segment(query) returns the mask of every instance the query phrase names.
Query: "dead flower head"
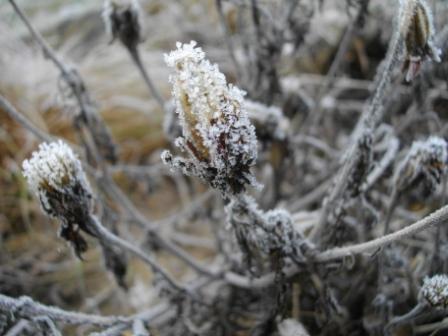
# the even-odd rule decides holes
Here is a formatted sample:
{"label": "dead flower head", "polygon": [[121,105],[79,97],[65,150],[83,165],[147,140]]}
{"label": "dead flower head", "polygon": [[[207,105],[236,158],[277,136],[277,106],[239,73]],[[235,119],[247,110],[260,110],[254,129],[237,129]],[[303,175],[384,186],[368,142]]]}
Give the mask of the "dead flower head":
{"label": "dead flower head", "polygon": [[176,143],[179,147],[188,152],[191,160],[174,159],[169,152],[164,152],[162,157],[165,162],[182,169],[186,173],[199,176],[224,193],[237,193],[243,190],[246,184],[254,184],[255,180],[248,169],[255,163],[257,156],[257,143],[254,127],[250,122],[244,106],[244,92],[231,84],[227,84],[225,76],[219,71],[218,66],[205,59],[205,54],[201,48],[196,47],[196,42],[192,41],[188,44],[177,43],[177,49],[164,57],[166,62],[174,71],[170,79],[173,89],[173,94],[183,133],[183,137],[177,139]]}
{"label": "dead flower head", "polygon": [[111,43],[118,38],[125,47],[131,50],[135,49],[142,39],[141,36],[142,30],[141,9],[137,0],[134,0],[121,3],[107,0],[104,4],[102,15],[105,25],[106,31],[110,37]]}
{"label": "dead flower head", "polygon": [[31,189],[39,199],[42,209],[47,215],[60,220],[62,224],[60,232],[60,236],[70,242],[73,246],[78,256],[86,250],[87,246],[86,242],[79,232],[80,228],[91,235],[95,235],[87,226],[89,216],[92,205],[92,194],[90,186],[78,158],[67,144],[60,140],[59,141],[50,143],[42,143],[37,151],[35,151],[30,159],[23,162],[23,173]]}
{"label": "dead flower head", "polygon": [[432,14],[430,8],[424,0],[418,0],[415,5],[405,34],[406,58],[403,68],[406,73],[406,81],[411,81],[418,73],[421,67],[422,62],[428,59],[432,60],[436,62],[440,62],[441,50],[433,44],[434,30]]}

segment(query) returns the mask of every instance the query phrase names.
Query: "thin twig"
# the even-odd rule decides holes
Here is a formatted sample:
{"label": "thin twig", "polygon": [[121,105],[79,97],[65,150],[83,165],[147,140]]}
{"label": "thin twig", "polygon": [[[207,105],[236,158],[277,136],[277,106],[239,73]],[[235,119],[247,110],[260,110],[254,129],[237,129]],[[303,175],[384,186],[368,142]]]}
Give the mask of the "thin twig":
{"label": "thin twig", "polygon": [[102,225],[96,216],[91,215],[90,218],[92,225],[99,237],[98,237],[101,241],[105,241],[111,244],[119,247],[124,250],[129,252],[145,262],[157,273],[161,275],[171,286],[181,292],[188,292],[186,288],[185,288],[175,280],[160,266],[158,262],[151,257],[140,249],[134,245],[126,241],[112,233]]}
{"label": "thin twig", "polygon": [[129,324],[132,319],[121,316],[102,316],[77,312],[68,311],[52,306],[45,305],[32,300],[30,297],[24,296],[18,298],[14,298],[1,294],[0,295],[0,311],[11,313],[16,317],[29,318],[40,316],[47,316],[52,320],[60,322],[64,324],[77,325],[87,324],[105,327],[111,326],[117,324]]}

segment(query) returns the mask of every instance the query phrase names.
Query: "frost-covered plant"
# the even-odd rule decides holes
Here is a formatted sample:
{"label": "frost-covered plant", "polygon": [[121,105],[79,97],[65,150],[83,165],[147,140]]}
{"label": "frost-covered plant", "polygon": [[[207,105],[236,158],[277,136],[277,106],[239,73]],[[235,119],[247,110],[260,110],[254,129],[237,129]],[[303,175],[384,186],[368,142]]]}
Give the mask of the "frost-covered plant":
{"label": "frost-covered plant", "polygon": [[298,231],[293,228],[291,214],[285,210],[281,209],[276,209],[265,212],[259,209],[254,200],[248,196],[235,198],[226,206],[227,221],[232,227],[234,231],[239,245],[248,264],[252,267],[254,260],[261,269],[268,261],[279,263],[273,267],[281,266],[288,259],[299,263],[305,261],[305,254],[311,247],[304,237]]}
{"label": "frost-covered plant", "polygon": [[412,145],[407,155],[398,167],[394,177],[394,185],[398,193],[410,187],[415,186],[422,182],[426,193],[433,193],[440,183],[442,175],[446,173],[447,169],[448,155],[448,146],[446,141],[440,137],[432,136],[425,141],[415,141]]}
{"label": "frost-covered plant", "polygon": [[241,192],[247,184],[254,185],[255,179],[248,169],[256,162],[257,154],[257,142],[253,125],[249,121],[247,113],[244,107],[244,92],[232,85],[227,83],[224,75],[219,71],[218,66],[205,59],[205,53],[193,41],[188,44],[177,43],[177,49],[164,57],[167,65],[174,70],[174,74],[170,76],[176,108],[182,127],[183,137],[176,139],[176,145],[188,153],[190,159],[175,158],[167,150],[161,154],[164,162],[184,171],[184,173],[198,176],[209,183],[213,187],[225,194],[229,193],[233,194]]}
{"label": "frost-covered plant", "polygon": [[106,30],[107,33],[110,38],[111,44],[117,37],[125,47],[131,50],[135,49],[141,41],[142,22],[141,17],[141,9],[137,0],[134,0],[120,3],[113,1],[106,0],[104,3],[102,15]]}
{"label": "frost-covered plant", "polygon": [[448,307],[448,276],[444,274],[441,274],[430,277],[425,278],[422,286],[420,290],[420,298],[431,306],[435,308],[444,308]]}
{"label": "frost-covered plant", "polygon": [[417,0],[411,14],[409,24],[405,33],[406,59],[403,67],[406,72],[406,80],[411,81],[418,73],[424,60],[430,59],[436,62],[440,62],[441,50],[435,46],[433,42],[434,32],[434,27],[432,14],[430,9],[425,0]]}
{"label": "frost-covered plant", "polygon": [[78,256],[86,250],[87,246],[86,242],[79,232],[80,229],[90,234],[94,235],[87,225],[90,211],[92,206],[92,192],[89,184],[79,160],[70,147],[60,140],[56,142],[40,144],[39,149],[33,153],[31,159],[23,161],[23,173],[30,187],[39,199],[42,209],[47,215],[60,220],[62,224],[60,232],[60,236],[70,242],[73,246]]}

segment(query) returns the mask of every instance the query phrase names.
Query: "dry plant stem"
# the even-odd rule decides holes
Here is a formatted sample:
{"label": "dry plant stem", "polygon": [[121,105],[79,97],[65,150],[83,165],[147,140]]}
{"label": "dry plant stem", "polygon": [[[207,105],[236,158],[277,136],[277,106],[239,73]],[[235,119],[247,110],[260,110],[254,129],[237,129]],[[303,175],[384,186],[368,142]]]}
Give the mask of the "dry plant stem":
{"label": "dry plant stem", "polygon": [[[156,237],[158,242],[161,246],[169,251],[187,264],[201,274],[215,277],[218,275],[211,272],[206,268],[198,263],[189,255],[185,251],[178,247],[176,245],[157,234],[155,226],[148,223],[147,219],[138,211],[126,196],[122,193],[121,189],[117,186],[108,173],[105,176],[107,182],[100,184],[104,187],[114,196],[115,200],[123,206],[131,215],[140,226]],[[35,126],[12,106],[4,97],[0,95],[0,107],[25,128],[41,140],[50,142],[55,139],[48,134],[40,130]],[[85,164],[84,167],[90,172],[92,172],[92,168]]]}
{"label": "dry plant stem", "polygon": [[388,324],[385,329],[385,333],[388,334],[388,331],[398,326],[408,322],[410,321],[410,319],[414,318],[420,314],[427,308],[428,308],[427,305],[426,305],[422,303],[418,303],[412,310],[405,314],[401,316],[398,316],[392,319]]}
{"label": "dry plant stem", "polygon": [[222,6],[222,0],[216,0],[216,4],[217,10],[219,17],[219,19],[224,30],[225,36],[225,41],[227,49],[231,59],[236,71],[236,75],[240,77],[243,72],[241,71],[241,67],[236,58],[235,53],[235,49],[232,38],[230,33],[229,28],[227,25]]}
{"label": "dry plant stem", "polygon": [[14,0],[9,0],[10,3],[23,22],[27,27],[33,37],[38,43],[41,47],[44,53],[45,57],[51,59],[61,72],[63,75],[68,76],[70,75],[70,70],[62,61],[53,50],[47,43],[36,29],[31,24],[26,16],[22,11],[17,5]]}
{"label": "dry plant stem", "polygon": [[[317,254],[311,261],[318,263],[327,262],[355,255],[364,253],[381,248],[396,241],[399,241],[419,232],[434,226],[442,224],[448,220],[448,205],[441,208],[424,218],[400,230],[367,242],[343,247],[334,248]],[[276,273],[270,273],[258,278],[249,278],[233,273],[226,273],[225,278],[229,284],[244,288],[263,288],[274,284],[276,277]],[[299,270],[295,265],[283,269],[283,274],[288,278],[298,274]]]}
{"label": "dry plant stem", "polygon": [[[448,318],[445,318],[441,321],[423,325],[417,326],[413,328],[413,332],[416,334],[425,334],[436,331],[443,330],[448,328]],[[437,335],[437,333],[433,333],[429,335]]]}
{"label": "dry plant stem", "polygon": [[352,137],[353,141],[348,150],[344,164],[335,179],[335,184],[323,206],[322,213],[319,223],[311,237],[315,240],[320,237],[324,229],[328,224],[327,222],[330,212],[341,206],[344,199],[344,194],[350,182],[351,174],[357,162],[357,157],[361,150],[362,139],[372,134],[375,129],[381,121],[384,115],[384,101],[386,93],[391,81],[391,75],[396,65],[403,41],[402,31],[406,31],[409,26],[409,22],[411,15],[407,15],[413,12],[415,7],[415,0],[406,0],[402,5],[404,13],[399,21],[389,44],[388,50],[385,61],[378,78],[378,83],[375,89],[373,97],[366,108],[365,108],[358,124],[353,133]]}
{"label": "dry plant stem", "polygon": [[133,48],[135,49],[130,49],[128,50],[132,60],[138,69],[142,76],[146,85],[148,88],[150,93],[154,98],[164,112],[166,109],[165,102],[162,96],[154,84],[144,66],[141,60],[140,53],[138,47]]}
{"label": "dry plant stem", "polygon": [[[32,25],[25,14],[23,12],[17,5],[14,0],[9,0],[10,3],[23,22],[27,27],[33,37],[41,47],[45,57],[46,57],[52,61],[60,71],[63,78],[72,90],[81,109],[81,113],[85,113],[88,108],[85,100],[91,100],[86,91],[84,91],[81,95],[77,87],[79,78],[75,79],[71,68],[66,65],[58,56],[41,35]],[[82,98],[82,94],[87,96]]]}
{"label": "dry plant stem", "polygon": [[370,190],[381,177],[394,160],[399,149],[399,142],[397,138],[392,138],[389,142],[388,147],[386,152],[383,156],[380,161],[375,167],[368,175],[364,184],[361,189],[364,193]]}
{"label": "dry plant stem", "polygon": [[[323,83],[320,87],[316,96],[317,106],[317,111],[310,114],[310,130],[314,134],[315,128],[320,121],[323,112],[322,103],[322,99],[324,95],[332,85],[346,53],[349,47],[352,40],[355,29],[357,27],[358,17],[360,14],[358,14],[358,16],[350,22],[344,33],[339,45],[337,52]],[[360,7],[360,12],[361,14],[362,9]],[[305,125],[308,124],[305,120]]]}
{"label": "dry plant stem", "polygon": [[[37,31],[34,28],[19,7],[15,4],[14,0],[9,0],[14,9],[28,28],[33,36],[41,46],[46,56],[51,59],[61,72],[65,80],[70,86],[74,85],[70,68],[65,65]],[[159,235],[157,238],[160,238],[161,245],[186,262],[196,270],[201,272],[203,274],[210,274],[207,270],[196,262],[182,250],[172,243],[162,239]],[[132,210],[131,214],[137,219],[139,223],[145,223],[145,227],[147,222],[144,216],[141,215],[127,198],[115,184],[111,178],[108,178],[109,185],[113,188],[114,194],[119,196],[121,202],[128,210]],[[131,52],[131,56],[141,72],[144,78],[146,83],[150,89],[158,103],[164,108],[164,101],[153,85],[145,69],[142,65],[137,51],[134,53]],[[76,88],[72,88],[82,111],[86,111],[85,101],[78,93]],[[99,162],[102,162],[101,157],[97,154],[96,156]],[[109,176],[105,166],[103,169],[106,176]],[[97,153],[99,152],[93,148],[92,152]],[[152,229],[152,233],[154,233],[156,229]]]}
{"label": "dry plant stem", "polygon": [[400,230],[367,242],[349,246],[336,248],[328,250],[317,255],[315,259],[316,261],[321,262],[328,261],[349,256],[354,254],[358,254],[380,248],[398,240],[400,240],[436,225],[440,225],[448,220],[448,204],[413,224],[406,227]]}
{"label": "dry plant stem", "polygon": [[24,116],[20,113],[0,94],[0,108],[10,115],[11,119],[12,118],[26,129],[28,130],[40,140],[50,142],[54,140],[54,138],[44,131],[41,130],[34,125]]}
{"label": "dry plant stem", "polygon": [[106,175],[104,183],[100,183],[105,188],[106,188],[116,201],[124,207],[137,224],[146,231],[146,234],[152,235],[160,246],[165,249],[184,262],[200,274],[214,277],[219,276],[199,263],[185,251],[170,241],[161,236],[156,230],[156,226],[153,224],[148,222],[145,217],[132,203],[129,199],[113,181],[110,175]]}
{"label": "dry plant stem", "polygon": [[189,293],[189,291],[175,280],[152,258],[144,252],[137,247],[117,236],[106,229],[94,215],[90,216],[91,223],[95,231],[98,235],[100,240],[103,240],[113,245],[117,246],[130,253],[142,260],[150,266],[153,270],[155,272],[159,274],[175,289],[181,292]]}
{"label": "dry plant stem", "polygon": [[11,313],[18,317],[25,318],[30,318],[40,316],[48,316],[51,320],[60,322],[64,324],[77,325],[81,325],[85,324],[98,326],[107,327],[117,324],[123,324],[127,325],[131,323],[132,319],[127,317],[117,316],[108,316],[110,317],[68,311],[52,306],[45,305],[34,301],[30,298],[25,296],[18,298],[12,298],[6,295],[0,294],[0,311]]}

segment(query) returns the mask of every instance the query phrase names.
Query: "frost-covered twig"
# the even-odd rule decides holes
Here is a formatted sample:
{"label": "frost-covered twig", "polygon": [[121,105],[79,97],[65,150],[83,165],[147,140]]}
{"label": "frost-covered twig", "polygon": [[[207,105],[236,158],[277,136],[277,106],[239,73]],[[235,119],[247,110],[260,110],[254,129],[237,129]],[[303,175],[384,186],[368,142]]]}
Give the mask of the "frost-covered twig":
{"label": "frost-covered twig", "polygon": [[200,274],[206,275],[212,277],[217,277],[217,274],[212,272],[206,267],[201,264],[185,251],[172,242],[167,239],[157,232],[157,226],[153,223],[149,222],[143,214],[134,205],[122,191],[113,181],[108,175],[101,182],[102,187],[109,191],[114,200],[123,207],[139,226],[145,230],[146,234],[150,235],[157,243],[161,247],[165,249],[184,262]]}
{"label": "frost-covered twig", "polygon": [[341,258],[355,254],[359,254],[377,249],[396,241],[400,240],[436,225],[440,225],[448,220],[448,205],[447,205],[432,213],[426,217],[420,220],[415,223],[397,231],[381,237],[359,244],[349,246],[330,249],[319,254],[315,258],[316,261],[327,261]]}
{"label": "frost-covered twig", "polygon": [[19,112],[11,104],[6,98],[0,95],[0,108],[8,113],[12,118],[26,129],[30,131],[33,134],[39,139],[43,141],[54,141],[53,137],[47,133],[43,131],[36,126],[29,120]]}
{"label": "frost-covered twig", "polygon": [[139,49],[139,45],[142,40],[142,10],[137,0],[133,0],[127,5],[120,5],[109,0],[105,0],[102,16],[107,30],[112,44],[115,39],[119,39],[122,45],[126,48],[130,55],[132,60],[141,74],[150,93],[156,101],[163,111],[165,111],[167,107],[163,98],[159,91],[154,84],[142,62]]}
{"label": "frost-covered twig", "polygon": [[[415,43],[425,50],[432,50],[427,44],[433,46],[430,43],[431,35],[427,34],[425,36],[424,41],[420,41],[409,43],[415,37],[414,32],[416,20],[420,19],[414,15],[420,15],[421,0],[405,0],[399,2],[398,18],[389,45],[387,54],[385,60],[377,77],[377,84],[372,98],[368,105],[365,109],[358,124],[353,133],[353,139],[347,152],[345,158],[343,165],[335,179],[335,185],[324,203],[320,222],[313,234],[313,238],[318,241],[322,240],[324,230],[327,226],[331,213],[336,213],[337,217],[346,198],[345,194],[348,188],[353,188],[353,184],[357,182],[352,179],[353,173],[360,174],[365,174],[365,172],[357,172],[359,166],[364,166],[364,171],[370,162],[365,162],[367,155],[363,152],[371,150],[365,147],[365,144],[371,140],[372,134],[384,116],[384,101],[387,90],[390,85],[392,75],[398,61],[403,44],[406,42],[408,55],[413,53],[410,44]],[[428,15],[424,18],[428,19]]]}
{"label": "frost-covered twig", "polygon": [[119,247],[126,251],[131,253],[149,265],[150,265],[154,272],[160,275],[174,288],[182,292],[192,294],[174,279],[160,266],[158,262],[146,253],[134,245],[113,234],[102,225],[96,216],[91,215],[90,219],[92,226],[96,231],[94,231],[98,234],[98,238],[111,244]]}
{"label": "frost-covered twig", "polygon": [[51,60],[55,66],[59,69],[62,78],[70,89],[72,94],[75,98],[79,108],[79,114],[75,120],[81,123],[79,125],[85,125],[88,129],[94,145],[98,151],[102,157],[112,162],[117,161],[117,155],[115,145],[112,140],[110,131],[101,119],[93,101],[88,91],[84,81],[76,68],[66,65],[63,61],[45,40],[42,36],[33,26],[25,14],[15,2],[14,0],[8,0],[17,14],[26,26],[35,40],[43,50],[44,56]]}
{"label": "frost-covered twig", "polygon": [[102,316],[68,311],[52,306],[48,306],[34,301],[25,295],[19,298],[12,298],[6,295],[0,294],[0,310],[4,313],[8,313],[18,318],[25,318],[30,319],[39,316],[48,316],[51,320],[63,323],[64,324],[77,325],[88,324],[97,326],[108,327],[117,324],[129,324],[131,319],[121,316]]}

